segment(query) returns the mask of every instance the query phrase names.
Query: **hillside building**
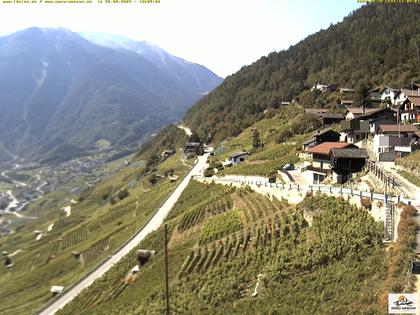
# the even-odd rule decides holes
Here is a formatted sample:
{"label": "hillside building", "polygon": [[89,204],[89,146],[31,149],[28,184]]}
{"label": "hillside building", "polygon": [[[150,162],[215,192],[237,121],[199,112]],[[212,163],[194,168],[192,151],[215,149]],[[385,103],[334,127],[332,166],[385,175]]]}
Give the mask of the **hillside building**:
{"label": "hillside building", "polygon": [[184,147],[184,157],[188,157],[186,158],[196,155],[203,155],[204,153],[204,147],[202,143],[198,142],[187,142],[185,146]]}
{"label": "hillside building", "polygon": [[337,132],[331,129],[326,129],[328,130],[321,131],[319,130],[314,133],[313,133],[312,137],[307,140],[303,142],[303,150],[305,151],[315,146],[325,142],[339,142],[340,138],[340,133]]}
{"label": "hillside building", "polygon": [[384,103],[389,102],[387,103],[394,104],[394,100],[396,95],[399,91],[399,89],[392,88],[388,86],[386,86],[381,90],[380,91],[381,101]]}
{"label": "hillside building", "polygon": [[312,154],[312,161],[310,165],[302,169],[302,175],[314,184],[320,184],[329,176],[333,182],[343,183],[350,179],[353,173],[360,172],[364,166],[365,162],[368,157],[366,149],[360,149],[351,143],[341,142],[325,142],[307,150],[307,153]]}
{"label": "hillside building", "polygon": [[250,154],[249,153],[244,151],[239,151],[241,152],[237,152],[229,156],[229,162],[230,162],[235,165],[241,163],[245,161],[249,158]]}

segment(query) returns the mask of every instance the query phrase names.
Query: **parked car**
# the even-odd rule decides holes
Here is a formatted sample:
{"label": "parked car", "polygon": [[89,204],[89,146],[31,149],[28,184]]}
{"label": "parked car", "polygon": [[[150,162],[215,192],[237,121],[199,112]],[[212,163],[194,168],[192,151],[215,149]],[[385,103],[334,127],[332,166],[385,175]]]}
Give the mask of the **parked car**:
{"label": "parked car", "polygon": [[285,170],[294,170],[294,165],[290,163],[286,164],[285,164],[282,169]]}

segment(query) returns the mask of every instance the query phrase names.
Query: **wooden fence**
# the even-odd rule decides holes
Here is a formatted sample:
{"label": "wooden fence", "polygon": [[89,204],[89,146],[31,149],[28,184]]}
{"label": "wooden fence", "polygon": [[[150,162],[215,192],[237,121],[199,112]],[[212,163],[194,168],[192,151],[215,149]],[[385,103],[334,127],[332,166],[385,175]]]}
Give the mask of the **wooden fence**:
{"label": "wooden fence", "polygon": [[370,160],[366,160],[365,168],[376,177],[380,180],[381,180],[384,185],[389,188],[395,189],[395,180],[394,176],[390,175],[384,170],[375,162]]}

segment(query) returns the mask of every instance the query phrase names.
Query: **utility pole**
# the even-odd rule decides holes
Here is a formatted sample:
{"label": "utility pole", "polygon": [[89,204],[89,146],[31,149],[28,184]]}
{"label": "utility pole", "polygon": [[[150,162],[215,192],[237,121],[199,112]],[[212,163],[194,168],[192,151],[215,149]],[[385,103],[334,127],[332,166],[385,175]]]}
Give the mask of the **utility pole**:
{"label": "utility pole", "polygon": [[165,224],[165,235],[164,239],[165,245],[164,243],[165,249],[165,286],[166,290],[165,294],[166,298],[166,315],[169,315],[169,285],[168,266],[168,247],[167,249],[168,241],[168,231],[167,224]]}

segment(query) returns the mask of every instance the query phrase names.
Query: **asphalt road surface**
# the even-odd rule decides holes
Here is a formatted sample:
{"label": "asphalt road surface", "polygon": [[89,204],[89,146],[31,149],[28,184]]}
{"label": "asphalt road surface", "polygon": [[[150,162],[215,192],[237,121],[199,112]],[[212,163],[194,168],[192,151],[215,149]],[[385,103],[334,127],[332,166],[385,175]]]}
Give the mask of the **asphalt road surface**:
{"label": "asphalt road surface", "polygon": [[88,287],[96,280],[106,273],[109,269],[134,248],[151,232],[159,228],[170,211],[173,207],[188,184],[192,176],[196,175],[200,175],[200,173],[204,168],[208,155],[206,154],[197,158],[199,160],[190,172],[170,196],[153,217],[147,224],[131,241],[88,276],[82,280],[69,291],[65,292],[59,298],[40,313],[41,315],[53,314],[62,308],[86,288]]}

